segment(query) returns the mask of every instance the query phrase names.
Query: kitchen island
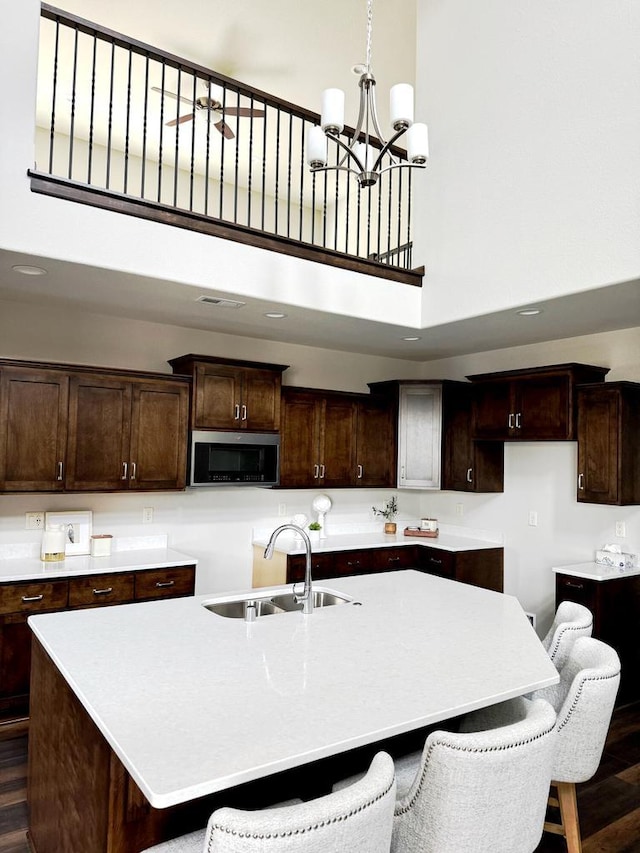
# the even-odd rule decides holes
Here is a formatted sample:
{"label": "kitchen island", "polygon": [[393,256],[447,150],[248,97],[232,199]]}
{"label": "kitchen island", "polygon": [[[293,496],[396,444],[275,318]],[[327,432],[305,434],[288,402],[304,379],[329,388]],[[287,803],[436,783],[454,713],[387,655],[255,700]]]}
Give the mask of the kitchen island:
{"label": "kitchen island", "polygon": [[[329,588],[350,599],[349,603],[318,609],[308,617],[298,611],[262,616],[253,622],[219,616],[206,608],[211,596],[35,616],[28,621],[35,635],[29,761],[30,837],[36,853],[134,853],[185,829],[174,816],[202,797],[429,725],[557,682],[558,675],[515,598],[413,571],[402,571],[337,579],[316,584],[313,588]],[[261,589],[256,595],[268,596],[277,590]],[[215,602],[234,598],[215,595]]]}

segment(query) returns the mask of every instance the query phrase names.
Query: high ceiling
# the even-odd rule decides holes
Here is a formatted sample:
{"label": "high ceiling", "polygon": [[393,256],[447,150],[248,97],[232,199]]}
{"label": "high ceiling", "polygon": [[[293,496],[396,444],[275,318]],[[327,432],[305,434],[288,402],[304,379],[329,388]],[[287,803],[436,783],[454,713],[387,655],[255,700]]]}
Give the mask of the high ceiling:
{"label": "high ceiling", "polygon": [[[640,325],[639,282],[629,282],[549,302],[541,315],[525,321],[511,310],[426,330],[405,328],[252,299],[240,310],[211,308],[195,302],[195,289],[175,282],[166,282],[4,252],[0,254],[0,300],[73,305],[82,310],[181,325],[186,327],[420,361]],[[307,108],[318,111],[321,91],[328,86],[342,87],[347,93],[346,120],[357,113],[357,80],[350,68],[365,59],[366,0],[325,0],[321,4],[250,0],[183,0],[179,3],[163,0],[59,0],[65,10],[149,44],[191,60]],[[381,118],[386,128],[383,92],[396,82],[415,79],[415,0],[377,0],[374,7],[372,63],[378,83]],[[46,267],[48,275],[41,278],[18,276],[10,268],[18,263],[35,263]],[[264,311],[286,311],[287,319],[275,322],[264,318]],[[419,333],[422,340],[407,344],[401,336]],[[235,297],[232,291],[216,295]]]}

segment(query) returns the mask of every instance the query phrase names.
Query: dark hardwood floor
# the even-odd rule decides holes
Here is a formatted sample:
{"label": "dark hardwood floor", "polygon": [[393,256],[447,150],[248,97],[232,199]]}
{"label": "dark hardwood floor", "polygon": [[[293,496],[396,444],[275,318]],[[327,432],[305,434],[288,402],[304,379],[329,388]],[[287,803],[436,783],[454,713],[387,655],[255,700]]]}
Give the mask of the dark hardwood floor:
{"label": "dark hardwood floor", "polygon": [[[599,770],[594,778],[578,787],[578,802],[583,841],[583,853],[640,853],[640,703],[616,710]],[[26,799],[27,735],[0,739],[0,853],[31,853],[26,839],[27,817]],[[564,853],[566,846],[563,838],[545,833],[536,853]]]}

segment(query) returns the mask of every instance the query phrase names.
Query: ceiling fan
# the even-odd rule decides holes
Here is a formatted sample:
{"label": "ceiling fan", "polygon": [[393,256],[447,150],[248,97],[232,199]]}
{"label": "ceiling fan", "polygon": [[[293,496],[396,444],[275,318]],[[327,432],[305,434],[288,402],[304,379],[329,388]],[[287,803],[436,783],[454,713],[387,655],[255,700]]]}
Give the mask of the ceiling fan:
{"label": "ceiling fan", "polygon": [[156,87],[151,87],[152,91],[190,105],[192,111],[168,121],[164,124],[170,127],[192,120],[196,111],[205,110],[220,114],[220,119],[214,123],[214,127],[227,139],[235,138],[234,132],[224,120],[224,116],[249,117],[259,118],[264,117],[265,111],[261,109],[256,109],[241,107],[223,106],[223,90],[210,83],[208,95],[197,97],[194,101],[181,95]]}

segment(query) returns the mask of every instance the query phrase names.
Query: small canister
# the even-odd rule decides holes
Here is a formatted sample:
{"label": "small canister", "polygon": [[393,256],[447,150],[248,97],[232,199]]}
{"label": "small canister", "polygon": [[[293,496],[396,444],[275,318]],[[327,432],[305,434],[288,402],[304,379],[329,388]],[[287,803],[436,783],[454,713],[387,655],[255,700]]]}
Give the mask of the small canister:
{"label": "small canister", "polygon": [[67,527],[66,525],[48,525],[44,531],[41,548],[41,560],[47,562],[63,561],[65,558],[65,546]]}
{"label": "small canister", "polygon": [[435,532],[438,528],[438,524],[437,519],[431,518],[422,518],[420,527],[422,531],[431,532]]}
{"label": "small canister", "polygon": [[111,534],[97,534],[91,536],[90,543],[90,555],[93,557],[109,556],[111,554],[112,540],[113,538]]}

